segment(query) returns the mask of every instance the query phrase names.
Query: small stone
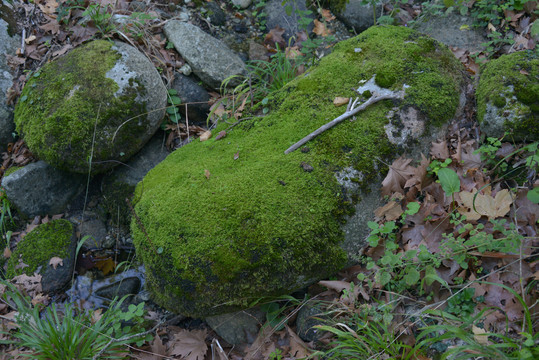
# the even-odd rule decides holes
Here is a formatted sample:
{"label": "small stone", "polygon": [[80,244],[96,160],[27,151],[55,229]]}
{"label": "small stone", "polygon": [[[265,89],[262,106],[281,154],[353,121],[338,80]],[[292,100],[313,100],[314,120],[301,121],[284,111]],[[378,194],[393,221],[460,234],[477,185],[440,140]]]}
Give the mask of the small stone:
{"label": "small stone", "polygon": [[304,171],[308,172],[312,172],[314,169],[311,165],[305,162],[302,162],[301,164],[301,168],[302,167]]}
{"label": "small stone", "polygon": [[232,0],[232,4],[241,8],[242,9],[244,9],[250,6],[252,2],[252,0]]}
{"label": "small stone", "polygon": [[303,153],[307,153],[310,152],[310,148],[308,147],[304,147],[299,150]]}
{"label": "small stone", "polygon": [[191,75],[192,71],[192,70],[189,64],[185,64],[179,69],[179,73],[180,72],[186,76],[187,76]]}

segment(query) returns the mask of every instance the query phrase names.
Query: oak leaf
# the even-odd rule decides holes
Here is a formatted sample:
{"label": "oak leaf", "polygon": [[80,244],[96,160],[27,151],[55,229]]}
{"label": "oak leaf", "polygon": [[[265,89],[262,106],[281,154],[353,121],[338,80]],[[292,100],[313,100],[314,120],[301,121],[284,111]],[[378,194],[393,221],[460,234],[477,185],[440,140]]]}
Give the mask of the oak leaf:
{"label": "oak leaf", "polygon": [[59,266],[63,266],[63,259],[59,257],[52,257],[49,262],[49,266],[50,265],[55,269]]}
{"label": "oak leaf", "polygon": [[511,204],[514,203],[508,190],[504,189],[498,192],[495,197],[478,193],[476,188],[471,192],[465,191],[459,192],[460,202],[465,208],[459,208],[458,211],[470,221],[477,220],[482,216],[487,216],[489,220],[504,216],[509,212]]}
{"label": "oak leaf", "polygon": [[179,356],[183,359],[190,360],[202,360],[205,356],[208,348],[205,340],[207,335],[207,330],[196,330],[190,331],[181,329],[181,331],[175,334],[170,348],[170,355]]}
{"label": "oak leaf", "polygon": [[314,33],[319,36],[326,37],[330,35],[331,33],[331,31],[327,29],[326,25],[322,22],[319,21],[315,19],[314,22],[314,26],[313,33]]}
{"label": "oak leaf", "polygon": [[403,187],[407,181],[409,179],[414,175],[415,169],[409,165],[412,160],[401,157],[393,162],[386,177],[382,183],[382,195],[390,195],[395,192],[404,194]]}

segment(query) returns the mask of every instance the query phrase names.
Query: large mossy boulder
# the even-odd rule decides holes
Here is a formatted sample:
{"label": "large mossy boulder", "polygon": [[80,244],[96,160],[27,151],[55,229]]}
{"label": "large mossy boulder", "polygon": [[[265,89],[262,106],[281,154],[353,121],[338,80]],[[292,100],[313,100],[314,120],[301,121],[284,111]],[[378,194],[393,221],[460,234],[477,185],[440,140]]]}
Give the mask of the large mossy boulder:
{"label": "large mossy boulder", "polygon": [[88,173],[91,164],[92,173],[102,172],[126,160],[143,146],[160,126],[167,101],[167,93],[159,74],[150,61],[136,49],[124,43],[96,40],[73,50],[66,55],[47,64],[29,77],[15,110],[15,121],[18,131],[24,138],[32,152],[48,163],[60,169],[80,173]]}
{"label": "large mossy boulder", "polygon": [[[338,44],[332,54],[269,98],[270,111],[266,117],[253,114],[229,131],[225,138],[192,143],[174,152],[147,174],[138,186],[134,197],[136,215],[131,224],[135,246],[146,267],[148,287],[157,303],[172,311],[195,317],[205,317],[245,307],[259,299],[288,293],[335,273],[357,255],[368,232],[366,222],[372,218],[372,212],[381,202],[378,190],[383,176],[383,162],[390,163],[404,149],[430,145],[428,135],[434,136],[457,111],[464,79],[461,65],[447,48],[434,40],[403,27],[374,27],[356,37]],[[335,97],[353,97],[360,82],[368,83],[374,75],[378,84],[396,91],[406,87],[406,97],[401,101],[383,101],[370,106],[365,111],[325,132],[301,149],[285,155],[286,149],[309,133],[343,113],[346,108],[333,105]],[[214,132],[225,130],[229,125],[221,124]]]}
{"label": "large mossy boulder", "polygon": [[499,58],[491,61],[482,69],[477,90],[477,112],[481,129],[488,137],[502,137],[506,132],[510,134],[509,138],[518,141],[534,141],[539,140],[539,52],[530,50],[503,55]]}

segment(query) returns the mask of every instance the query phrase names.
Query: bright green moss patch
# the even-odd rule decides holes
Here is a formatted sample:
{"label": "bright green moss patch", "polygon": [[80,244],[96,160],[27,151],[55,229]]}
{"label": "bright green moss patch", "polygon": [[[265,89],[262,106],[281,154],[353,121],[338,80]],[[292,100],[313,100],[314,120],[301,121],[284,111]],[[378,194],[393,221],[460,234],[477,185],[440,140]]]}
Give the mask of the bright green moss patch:
{"label": "bright green moss patch", "polygon": [[4,174],[4,177],[8,176],[12,174],[18,170],[23,168],[24,167],[16,166],[12,166],[6,170]]}
{"label": "bright green moss patch", "polygon": [[[351,169],[362,174],[351,177],[363,189],[379,174],[375,158],[390,161],[398,150],[387,140],[384,127],[388,122],[387,112],[396,106],[408,106],[412,100],[407,99],[400,104],[389,101],[378,103],[358,115],[355,121],[346,121],[306,144],[307,149],[285,155],[284,150],[317,128],[342,114],[345,108],[332,105],[335,96],[352,96],[360,81],[370,79],[381,66],[394,70],[391,88],[401,89],[405,82],[421,109],[435,109],[430,119],[435,123],[447,120],[455,113],[461,80],[459,63],[448,50],[432,40],[431,53],[425,54],[424,40],[409,29],[393,27],[377,27],[338,45],[332,54],[270,98],[271,110],[269,116],[246,119],[220,140],[197,141],[174,152],[152,170],[137,187],[134,198],[137,217],[131,224],[135,245],[146,266],[148,285],[157,303],[173,311],[196,317],[213,315],[244,307],[261,298],[290,292],[336,272],[344,266],[348,256],[340,246],[344,238],[342,225],[360,197],[337,182],[336,173]],[[432,89],[413,89],[426,84],[440,85]],[[312,172],[305,171],[302,162],[312,166]],[[225,124],[215,129],[215,133],[228,128]]]}
{"label": "bright green moss patch", "polygon": [[[477,105],[478,119],[483,130],[487,132],[488,136],[501,136],[506,131],[512,134],[513,139],[520,140],[526,139],[530,140],[539,139],[539,87],[539,56],[537,52],[531,51],[522,51],[502,56],[486,64],[482,70],[477,92]],[[497,108],[489,108],[490,103]]]}
{"label": "bright green moss patch", "polygon": [[[111,145],[112,134],[124,121],[145,111],[145,106],[135,100],[144,88],[132,79],[121,95],[115,96],[120,86],[113,80],[106,77],[106,73],[113,68],[121,55],[112,49],[113,43],[101,40],[91,42],[72,51],[68,54],[43,66],[43,68],[31,74],[24,88],[15,110],[15,121],[18,132],[22,134],[32,152],[52,165],[64,170],[82,173],[88,172],[89,168],[90,156],[93,150],[93,169],[111,167],[111,163],[96,163],[118,157],[120,153],[132,148],[130,144],[138,142],[137,137],[119,135]],[[109,136],[93,136],[96,129],[111,128]]]}
{"label": "bright green moss patch", "polygon": [[[65,258],[68,254],[68,250],[71,246],[73,231],[73,226],[68,220],[61,219],[40,225],[26,235],[22,241],[18,243],[16,250],[13,252],[8,262],[7,271],[7,277],[10,278],[23,273],[30,275],[34,273],[40,266],[47,267],[50,259],[53,257]],[[16,268],[19,263],[19,261],[29,266]]]}

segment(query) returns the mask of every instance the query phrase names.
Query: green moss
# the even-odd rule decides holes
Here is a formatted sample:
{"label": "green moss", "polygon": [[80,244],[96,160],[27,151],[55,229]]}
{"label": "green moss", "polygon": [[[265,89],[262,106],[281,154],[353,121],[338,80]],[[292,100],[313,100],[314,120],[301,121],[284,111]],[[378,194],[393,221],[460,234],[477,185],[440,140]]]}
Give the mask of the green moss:
{"label": "green moss", "polygon": [[[197,141],[173,153],[151,171],[138,186],[135,193],[137,219],[132,220],[132,231],[136,247],[146,266],[148,285],[156,302],[171,310],[192,316],[205,316],[244,307],[263,296],[282,295],[337,271],[346,263],[346,255],[340,246],[344,236],[341,226],[353,209],[352,203],[360,198],[358,193],[351,193],[337,182],[335,173],[349,168],[359,170],[364,177],[355,179],[365,189],[380,172],[375,167],[375,158],[390,160],[397,150],[386,138],[384,127],[388,111],[397,105],[390,101],[377,103],[358,115],[356,121],[345,121],[309,143],[310,152],[296,151],[284,156],[284,150],[317,128],[342,114],[343,109],[333,106],[335,96],[352,96],[360,81],[369,79],[383,66],[393,70],[394,88],[400,90],[405,82],[415,99],[427,110],[439,106],[430,118],[437,122],[451,117],[455,112],[459,91],[458,73],[461,67],[449,50],[433,45],[437,54],[423,54],[421,46],[409,38],[416,35],[412,30],[399,27],[378,27],[337,45],[333,53],[321,60],[320,64],[269,98],[273,110],[268,116],[247,118],[222,140]],[[430,89],[431,99],[414,87],[432,83],[431,77],[438,80],[446,90]],[[300,166],[303,161],[313,166],[313,171],[307,172]],[[440,70],[441,59],[447,60],[448,68]],[[228,125],[222,124],[214,132],[224,130]],[[418,70],[412,69],[411,58]]]}
{"label": "green moss", "polygon": [[539,120],[539,76],[539,56],[537,52],[531,51],[522,51],[502,56],[486,64],[482,69],[481,75],[477,91],[477,106],[478,120],[482,124],[487,110],[487,104],[492,103],[499,108],[499,117],[505,117],[502,131],[508,131],[512,133],[515,139],[539,139],[539,128],[537,124]]}
{"label": "green moss", "polygon": [[12,174],[18,170],[23,168],[24,167],[16,166],[11,166],[6,171],[5,170],[4,177],[8,176]]}
{"label": "green moss", "polygon": [[[18,243],[16,250],[12,253],[7,266],[7,277],[10,278],[18,275],[25,274],[32,275],[41,265],[45,269],[51,257],[55,257],[65,258],[68,254],[68,249],[71,244],[73,233],[73,225],[68,221],[63,219],[59,219],[40,225],[26,235],[22,241]],[[29,266],[22,268],[15,268],[19,263],[19,261]]]}
{"label": "green moss", "polygon": [[[15,121],[18,132],[23,134],[25,140],[32,152],[52,165],[65,170],[84,173],[88,171],[90,156],[93,149],[93,161],[103,161],[118,157],[120,153],[132,148],[131,144],[138,141],[135,137],[120,131],[112,146],[111,143],[112,134],[108,137],[93,137],[95,127],[116,129],[126,120],[145,111],[145,106],[136,102],[136,98],[144,88],[130,80],[129,86],[116,98],[115,93],[120,89],[115,81],[106,77],[106,73],[114,66],[121,55],[112,49],[113,43],[100,40],[91,42],[74,50],[65,56],[47,64],[43,68],[32,74],[24,88],[15,110]],[[95,164],[91,166],[96,170],[112,167],[110,163]]]}

